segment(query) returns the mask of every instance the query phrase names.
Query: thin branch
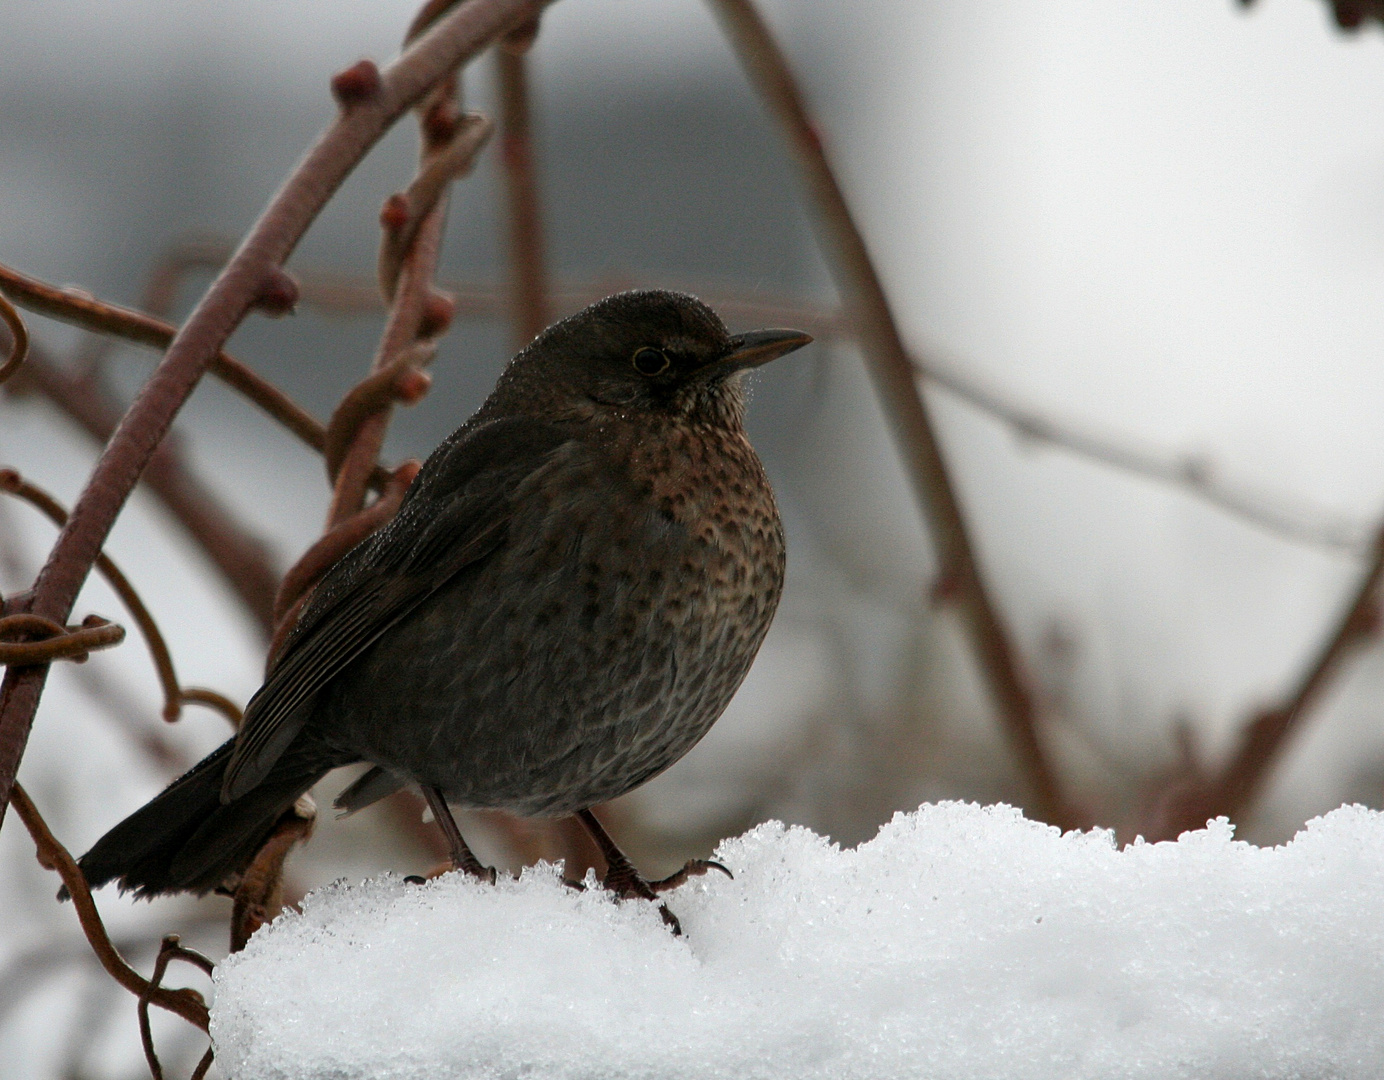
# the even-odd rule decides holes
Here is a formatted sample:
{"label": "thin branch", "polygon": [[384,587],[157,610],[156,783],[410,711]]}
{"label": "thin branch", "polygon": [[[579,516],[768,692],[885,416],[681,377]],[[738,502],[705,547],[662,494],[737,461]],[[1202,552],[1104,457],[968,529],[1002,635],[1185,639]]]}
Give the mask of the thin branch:
{"label": "thin branch", "polygon": [[[80,290],[54,286],[9,267],[0,265],[0,289],[18,303],[34,311],[97,333],[113,335],[135,343],[161,349],[166,348],[176,336],[177,328],[161,319],[100,300]],[[323,426],[287,395],[240,361],[224,352],[217,352],[206,369],[229,386],[242,394],[314,449],[322,451]]]}
{"label": "thin branch", "polygon": [[204,1032],[208,1030],[209,1016],[205,1002],[199,993],[189,988],[174,990],[154,986],[128,965],[113,946],[101,920],[83,874],[66,848],[57,841],[21,785],[15,783],[12,787],[11,800],[17,813],[33,838],[41,865],[59,874],[78,914],[82,928],[96,956],[106,971],[123,987],[142,999],[147,993],[150,1003],[181,1016]]}
{"label": "thin branch", "polygon": [[1369,553],[1366,527],[1319,511],[1294,510],[1287,507],[1287,500],[1221,480],[1206,457],[1165,455],[1137,445],[1130,437],[1108,433],[1096,435],[1068,422],[1056,422],[1032,408],[1014,402],[930,358],[927,362],[913,360],[919,374],[979,410],[1005,423],[1021,438],[1050,445],[1116,469],[1186,491],[1202,501],[1261,530],[1290,541],[1359,556]]}
{"label": "thin branch", "polygon": [[385,409],[396,400],[408,404],[417,403],[429,388],[431,380],[422,369],[436,356],[436,342],[424,339],[403,350],[382,367],[368,375],[345,395],[334,411],[327,427],[323,450],[324,463],[330,482],[335,483],[357,434],[367,418]]}
{"label": "thin branch", "polygon": [[523,347],[548,325],[550,317],[540,206],[535,169],[526,53],[538,29],[536,20],[530,33],[509,36],[494,50],[499,92],[502,167],[508,208],[511,324],[516,347]]}
{"label": "thin branch", "polygon": [[489,120],[474,112],[461,119],[454,133],[444,144],[433,151],[405,190],[390,197],[381,215],[385,233],[379,256],[378,273],[381,292],[388,299],[393,299],[404,259],[413,246],[419,231],[450,184],[470,172],[480,151],[488,141],[493,129]]}
{"label": "thin branch", "polygon": [[316,821],[316,807],[310,796],[304,795],[282,813],[271,834],[242,876],[235,890],[231,927],[230,953],[240,952],[254,933],[278,914],[283,904],[283,878],[285,861],[292,848],[310,837]]}
{"label": "thin branch", "polygon": [[826,157],[819,134],[807,114],[803,98],[784,57],[750,0],[709,0],[751,83],[760,93],[771,115],[779,123],[804,175],[811,204],[839,286],[855,314],[861,345],[884,411],[901,446],[904,460],[942,565],[937,595],[955,600],[962,613],[978,662],[1030,789],[1035,811],[1048,820],[1070,825],[1075,819],[1064,799],[1039,733],[1037,710],[1016,653],[982,579],[965,522],[909,358],[870,256]]}
{"label": "thin branch", "polygon": [[213,962],[198,952],[181,946],[178,935],[167,935],[162,940],[148,989],[139,996],[137,1008],[139,1028],[143,1047],[153,1080],[163,1080],[163,1072],[154,1048],[148,1008],[151,1000],[151,994],[160,988],[169,963],[175,959],[191,963],[210,977],[214,969]]}
{"label": "thin branch", "polygon": [[[278,576],[268,544],[247,530],[200,479],[185,458],[176,438],[168,438],[157,448],[141,478],[214,565],[251,616],[261,625],[267,635],[270,631],[269,617]],[[5,388],[11,393],[39,392],[99,444],[106,444],[119,422],[120,410],[99,372],[93,371],[83,379],[71,374],[45,356],[36,346],[20,375]]]}
{"label": "thin branch", "polygon": [[[376,91],[367,99],[344,103],[341,112],[299,163],[239,247],[236,254],[178,332],[165,355],[108,444],[35,585],[32,612],[59,622],[65,619],[127,497],[189,394],[328,199],[369,149],[406,110],[498,36],[532,14],[534,0],[470,0],[448,12],[379,77]],[[46,675],[46,667],[9,668],[0,689],[0,816],[7,807]]]}
{"label": "thin branch", "polygon": [[[453,78],[441,81],[420,106],[419,121],[422,143],[418,172],[405,193],[390,196],[381,215],[380,276],[382,293],[391,301],[386,323],[365,384],[376,378],[387,380],[383,385],[396,386],[393,376],[385,376],[439,328],[428,325],[428,308],[436,292],[433,282],[445,226],[451,180],[466,173],[492,130],[490,122],[474,114],[461,116],[457,81]],[[338,527],[363,510],[366,470],[380,452],[392,411],[390,395],[372,395],[370,412],[348,411],[350,422],[333,420],[345,446],[333,475],[333,496],[327,519],[328,530]],[[429,17],[446,17],[447,6],[440,2],[426,4],[408,34],[421,33]],[[451,320],[450,304],[441,329]]]}
{"label": "thin branch", "polygon": [[12,303],[0,294],[0,320],[7,326],[10,336],[9,350],[10,354],[3,364],[0,364],[0,384],[4,383],[17,372],[26,359],[29,349],[29,333],[26,325]]}
{"label": "thin branch", "polygon": [[[49,663],[54,660],[68,659],[78,663],[85,662],[90,652],[119,645],[125,638],[124,628],[96,615],[88,615],[81,625],[66,627],[38,616],[21,613],[0,618],[0,666],[22,666]],[[21,635],[30,640],[15,642],[9,640],[11,635]]]}
{"label": "thin branch", "polygon": [[1261,790],[1272,768],[1281,758],[1289,742],[1318,705],[1328,685],[1352,654],[1379,636],[1381,620],[1381,584],[1384,580],[1384,530],[1377,537],[1372,561],[1330,633],[1281,704],[1258,713],[1243,726],[1237,748],[1217,774],[1205,777],[1194,766],[1192,775],[1175,779],[1159,796],[1141,832],[1150,840],[1173,839],[1185,831],[1203,827],[1208,820],[1224,815],[1233,818],[1242,812]]}
{"label": "thin branch", "polygon": [[[193,701],[216,708],[231,717],[239,714],[238,707],[214,691],[181,689],[177,678],[171,653],[155,619],[130,581],[103,551],[96,559],[97,569],[111,586],[132,616],[146,642],[164,693],[163,718],[171,723],[179,719],[183,701]],[[0,469],[0,491],[11,494],[37,508],[61,528],[68,521],[68,514],[61,504],[48,493],[22,478],[14,469]]]}

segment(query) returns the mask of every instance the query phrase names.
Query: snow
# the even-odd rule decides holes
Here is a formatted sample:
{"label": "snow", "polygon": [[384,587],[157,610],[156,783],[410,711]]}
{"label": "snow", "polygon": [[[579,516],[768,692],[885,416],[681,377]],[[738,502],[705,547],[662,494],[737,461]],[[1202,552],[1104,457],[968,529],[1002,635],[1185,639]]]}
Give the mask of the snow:
{"label": "snow", "polygon": [[420,886],[395,877],[324,887],[218,968],[212,1026],[220,1069],[227,1078],[675,1077],[990,1078],[1379,1076],[1384,1063],[1384,814],[1353,805],[1313,820],[1287,845],[1263,849],[1237,840],[1223,819],[1171,843],[1116,846],[1109,832],[1061,833],[1005,807],[943,802],[897,816],[870,841],[844,851],[805,829],[768,823],[718,848],[735,879],[710,874],[670,895],[686,936],[671,937],[651,905],[567,888],[547,865],[491,888],[454,873]]}

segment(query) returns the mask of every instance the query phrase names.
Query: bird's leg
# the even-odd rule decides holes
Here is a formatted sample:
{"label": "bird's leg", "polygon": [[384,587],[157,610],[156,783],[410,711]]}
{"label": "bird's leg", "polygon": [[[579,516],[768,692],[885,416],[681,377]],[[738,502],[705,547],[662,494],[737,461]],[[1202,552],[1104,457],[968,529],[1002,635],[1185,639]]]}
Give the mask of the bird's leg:
{"label": "bird's leg", "polygon": [[[714,868],[731,877],[730,871],[720,863],[710,860],[691,860],[679,871],[667,878],[652,882],[643,877],[617,845],[592,812],[588,809],[577,812],[577,816],[599,847],[607,865],[607,871],[603,881],[604,886],[621,898],[637,897],[656,901],[659,894],[677,887],[693,876],[699,876]],[[680,923],[661,902],[658,907],[665,923],[671,927],[675,935],[681,935]]]}
{"label": "bird's leg", "polygon": [[441,790],[434,786],[422,785],[422,789],[437,825],[445,837],[454,867],[492,884],[496,882],[496,870],[481,864],[464,840]]}

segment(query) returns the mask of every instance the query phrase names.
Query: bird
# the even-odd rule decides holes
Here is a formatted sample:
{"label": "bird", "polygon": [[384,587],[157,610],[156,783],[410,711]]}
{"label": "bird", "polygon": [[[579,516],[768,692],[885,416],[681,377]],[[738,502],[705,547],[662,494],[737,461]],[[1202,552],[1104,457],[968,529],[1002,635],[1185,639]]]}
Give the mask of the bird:
{"label": "bird", "polygon": [[594,838],[608,866],[603,884],[620,896],[650,899],[716,864],[696,859],[660,883],[642,877],[590,810],[635,788],[682,758],[712,727],[745,677],[774,617],[783,587],[786,557],[783,527],[768,477],[746,434],[744,373],[810,343],[808,334],[776,328],[733,335],[710,307],[689,295],[657,289],[616,293],[547,328],[510,360],[484,404],[428,457],[391,521],[345,554],[321,579],[270,665],[236,735],[101,838],[78,862],[92,889],[111,881],[140,897],[231,888],[294,801],[332,769],[364,762],[370,768],[337,797],[337,808],[353,813],[410,784],[422,789],[458,869],[494,881],[467,846],[449,808],[500,809],[527,817],[577,817]]}

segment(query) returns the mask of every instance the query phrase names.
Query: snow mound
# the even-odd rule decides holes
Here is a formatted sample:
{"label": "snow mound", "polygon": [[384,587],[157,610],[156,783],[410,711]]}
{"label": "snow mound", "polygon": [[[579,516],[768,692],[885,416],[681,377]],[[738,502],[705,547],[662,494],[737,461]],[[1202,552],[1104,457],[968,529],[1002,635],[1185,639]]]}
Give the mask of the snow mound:
{"label": "snow mound", "polygon": [[687,936],[673,939],[651,905],[566,888],[550,866],[489,888],[455,873],[421,886],[390,878],[319,890],[218,968],[212,1026],[221,1071],[232,1080],[447,1078],[990,1078],[1377,1077],[1384,1073],[1384,815],[1356,805],[1313,820],[1290,844],[1266,850],[1236,841],[1224,820],[1172,842],[1117,849],[1108,832],[1062,834],[1008,808],[946,803],[898,815],[872,841],[844,851],[804,829],[768,823],[719,848],[736,880],[712,874],[671,894]]}

